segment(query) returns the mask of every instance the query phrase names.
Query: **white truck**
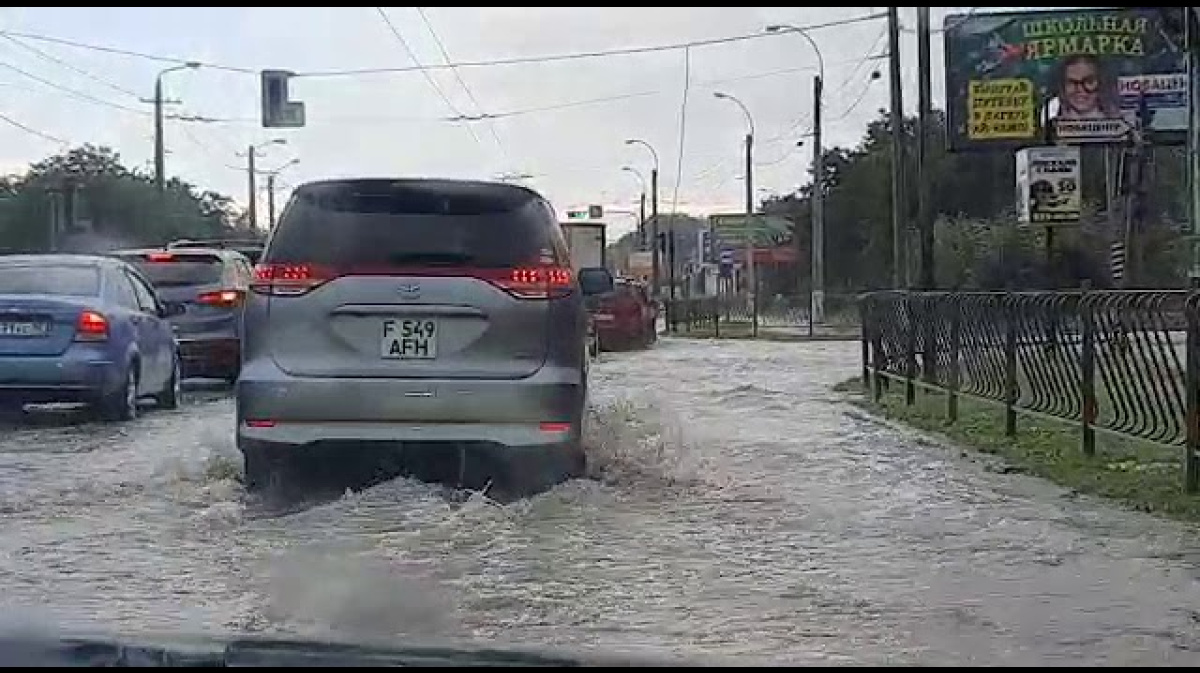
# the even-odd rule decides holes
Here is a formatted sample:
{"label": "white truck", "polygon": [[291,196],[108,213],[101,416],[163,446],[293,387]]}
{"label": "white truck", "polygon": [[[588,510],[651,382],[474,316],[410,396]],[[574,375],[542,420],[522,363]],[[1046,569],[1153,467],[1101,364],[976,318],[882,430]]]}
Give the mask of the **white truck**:
{"label": "white truck", "polygon": [[[607,245],[605,223],[593,221],[570,221],[560,223],[568,248],[572,270],[577,274],[581,269],[606,267],[606,253]],[[595,330],[594,318],[589,321],[588,343],[587,348],[589,356],[594,359],[599,357],[600,349],[598,336]],[[589,317],[595,312],[594,298],[590,298],[587,302]]]}
{"label": "white truck", "polygon": [[572,268],[577,272],[581,269],[587,268],[606,267],[606,225],[600,222],[590,221],[569,221],[560,224],[569,250]]}

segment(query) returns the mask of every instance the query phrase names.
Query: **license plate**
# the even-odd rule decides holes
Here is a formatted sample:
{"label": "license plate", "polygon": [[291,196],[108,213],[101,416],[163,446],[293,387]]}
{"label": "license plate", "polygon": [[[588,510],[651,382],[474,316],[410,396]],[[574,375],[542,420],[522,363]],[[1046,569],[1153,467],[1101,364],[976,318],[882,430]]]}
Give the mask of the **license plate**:
{"label": "license plate", "polygon": [[46,336],[49,332],[49,324],[44,322],[21,322],[8,321],[4,322],[0,322],[0,336],[21,337],[39,337]]}
{"label": "license plate", "polygon": [[594,315],[595,321],[605,323],[613,322],[615,320],[615,316],[611,314],[605,313],[598,313]]}
{"label": "license plate", "polygon": [[417,359],[428,360],[437,358],[438,323],[434,320],[426,319],[385,319],[382,323],[382,335],[381,356],[385,359]]}

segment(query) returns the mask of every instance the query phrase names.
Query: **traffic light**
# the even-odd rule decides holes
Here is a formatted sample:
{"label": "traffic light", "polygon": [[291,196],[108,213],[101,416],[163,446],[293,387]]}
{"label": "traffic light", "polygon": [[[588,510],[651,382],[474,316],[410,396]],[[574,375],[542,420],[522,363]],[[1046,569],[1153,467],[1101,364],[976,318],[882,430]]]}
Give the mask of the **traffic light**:
{"label": "traffic light", "polygon": [[262,114],[262,127],[267,128],[295,128],[304,127],[306,119],[304,102],[289,101],[289,80],[294,76],[294,72],[279,70],[265,70],[261,72]]}

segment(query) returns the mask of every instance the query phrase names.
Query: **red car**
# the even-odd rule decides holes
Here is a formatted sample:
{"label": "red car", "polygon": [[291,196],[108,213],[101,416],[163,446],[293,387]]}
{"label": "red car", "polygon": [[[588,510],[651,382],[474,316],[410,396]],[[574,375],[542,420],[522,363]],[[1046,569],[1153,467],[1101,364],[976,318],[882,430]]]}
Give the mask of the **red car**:
{"label": "red car", "polygon": [[608,351],[647,347],[657,340],[658,304],[652,300],[647,285],[628,279],[617,279],[613,291],[598,298],[591,312],[601,350]]}

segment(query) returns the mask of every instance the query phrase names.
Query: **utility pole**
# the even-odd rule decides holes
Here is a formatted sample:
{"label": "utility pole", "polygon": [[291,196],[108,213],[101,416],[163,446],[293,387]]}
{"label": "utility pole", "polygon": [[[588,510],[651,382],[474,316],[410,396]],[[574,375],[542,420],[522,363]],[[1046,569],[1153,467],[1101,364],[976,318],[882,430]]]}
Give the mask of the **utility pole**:
{"label": "utility pole", "polygon": [[[153,102],[154,106],[154,123],[155,129],[154,150],[155,184],[156,190],[160,197],[165,193],[165,157],[163,115],[163,108],[167,101],[164,101],[162,80],[164,76],[172,72],[189,69],[195,70],[202,66],[199,62],[192,61],[179,65],[170,67],[160,71],[156,77]],[[175,105],[180,101],[169,101]],[[144,98],[139,100],[146,102]]]}
{"label": "utility pole", "polygon": [[646,236],[646,213],[647,197],[643,186],[643,190],[640,196],[639,219],[639,237],[638,241],[640,249],[645,247],[647,239]]}
{"label": "utility pole", "polygon": [[1188,65],[1187,71],[1190,79],[1188,109],[1189,116],[1187,138],[1189,200],[1189,228],[1191,252],[1191,261],[1189,273],[1191,286],[1200,290],[1200,83],[1200,12],[1200,8],[1190,7],[1185,12],[1185,30]]}
{"label": "utility pole", "polygon": [[256,149],[254,145],[250,145],[248,149],[248,190],[249,202],[248,207],[249,225],[252,230],[257,230],[256,188],[256,176],[255,159]]}
{"label": "utility pole", "polygon": [[745,237],[744,246],[745,262],[744,266],[746,275],[745,279],[747,296],[751,302],[752,315],[756,292],[756,280],[754,254],[755,250],[754,229],[753,148],[753,132],[748,132],[745,138]]}
{"label": "utility pole", "polygon": [[892,269],[892,284],[894,289],[901,289],[904,285],[906,266],[905,244],[906,228],[906,210],[904,184],[904,116],[900,53],[900,29],[898,13],[898,7],[888,7],[888,14],[890,92],[892,144],[892,232],[893,236]]}
{"label": "utility pole", "polygon": [[165,188],[165,158],[163,114],[163,91],[162,76],[160,75],[155,79],[154,102],[154,108],[155,140],[154,149],[155,175],[155,187],[160,197],[164,194]]}
{"label": "utility pole", "polygon": [[825,323],[825,274],[824,265],[825,249],[823,175],[824,177],[824,163],[822,137],[823,78],[820,74],[814,77],[814,112],[813,139],[814,145],[813,170],[811,260],[811,285],[810,326]]}
{"label": "utility pole", "polygon": [[918,88],[917,161],[916,178],[918,182],[918,224],[920,236],[920,290],[934,290],[936,285],[934,242],[935,213],[932,202],[932,174],[928,167],[929,139],[933,115],[931,103],[931,46],[930,7],[918,7],[917,27],[918,35],[918,69],[919,81]]}
{"label": "utility pole", "polygon": [[268,221],[267,226],[268,231],[274,228],[275,220],[275,192],[276,172],[267,173]]}
{"label": "utility pole", "polygon": [[659,215],[658,206],[658,167],[657,162],[651,173],[651,204],[652,268],[652,293],[655,298],[660,297],[661,261],[661,251]]}

